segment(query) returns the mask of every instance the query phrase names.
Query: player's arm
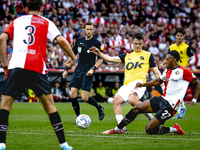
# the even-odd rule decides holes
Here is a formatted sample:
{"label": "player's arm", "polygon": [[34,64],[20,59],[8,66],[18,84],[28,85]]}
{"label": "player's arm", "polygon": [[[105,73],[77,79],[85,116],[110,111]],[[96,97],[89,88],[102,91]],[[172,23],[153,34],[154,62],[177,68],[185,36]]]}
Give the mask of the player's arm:
{"label": "player's arm", "polygon": [[2,60],[2,66],[5,72],[6,72],[8,67],[9,63],[6,52],[7,41],[8,39],[9,38],[7,33],[2,33],[0,37],[0,56]]}
{"label": "player's arm", "polygon": [[76,58],[74,52],[73,52],[71,47],[67,40],[62,36],[58,36],[56,39],[57,41],[64,50],[69,56],[71,58],[66,65],[66,67],[70,67],[69,68],[73,66],[75,63]]}
{"label": "player's arm", "polygon": [[196,60],[192,50],[189,46],[187,49],[187,55],[188,55],[190,59],[189,63],[185,66],[187,68],[191,66],[195,63]]}
{"label": "player's arm", "polygon": [[93,46],[93,47],[89,49],[92,51],[89,51],[97,55],[103,59],[108,62],[121,63],[123,62],[121,60],[120,57],[116,56],[112,57],[109,56],[102,53],[102,51],[101,53],[99,49]]}
{"label": "player's arm", "polygon": [[[151,67],[151,71],[155,74],[156,78],[158,78],[162,75],[161,74],[157,67],[153,67],[152,69]],[[163,83],[159,86],[161,86],[162,90],[164,90],[164,83]]]}
{"label": "player's arm", "polygon": [[194,97],[193,97],[192,101],[187,102],[188,107],[190,105],[194,106],[196,104],[198,97],[199,99],[200,91],[200,81],[197,79],[192,81],[192,85],[196,86],[195,87],[194,93]]}
{"label": "player's arm", "polygon": [[103,59],[98,59],[98,60],[92,68],[87,72],[87,76],[89,76],[93,75],[93,74],[96,69],[97,68],[103,63]]}
{"label": "player's arm", "polygon": [[149,86],[153,86],[158,85],[163,83],[163,82],[160,78],[156,78],[158,79],[155,79],[145,83],[141,83],[139,82],[137,83],[135,88],[140,87]]}

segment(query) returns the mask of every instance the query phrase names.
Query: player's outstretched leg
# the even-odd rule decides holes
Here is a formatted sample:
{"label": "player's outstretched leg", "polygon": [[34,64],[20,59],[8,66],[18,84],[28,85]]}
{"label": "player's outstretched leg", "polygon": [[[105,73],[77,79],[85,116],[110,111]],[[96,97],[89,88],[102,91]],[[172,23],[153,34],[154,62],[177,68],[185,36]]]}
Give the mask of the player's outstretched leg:
{"label": "player's outstretched leg", "polygon": [[127,125],[131,123],[137,116],[137,115],[133,110],[132,108],[128,113],[118,125],[119,126],[117,126],[113,129],[104,131],[103,134],[123,134],[123,130],[122,129]]}
{"label": "player's outstretched leg", "polygon": [[98,111],[99,115],[99,119],[100,121],[103,120],[103,119],[105,115],[103,106],[97,103],[95,99],[91,97],[90,96],[87,102],[88,103],[96,107]]}

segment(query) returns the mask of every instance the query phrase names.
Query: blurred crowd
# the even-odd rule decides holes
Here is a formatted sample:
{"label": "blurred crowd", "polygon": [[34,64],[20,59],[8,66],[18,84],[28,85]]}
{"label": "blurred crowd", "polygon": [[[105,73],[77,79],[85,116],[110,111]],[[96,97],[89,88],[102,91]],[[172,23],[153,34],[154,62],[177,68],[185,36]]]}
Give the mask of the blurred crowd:
{"label": "blurred crowd", "polygon": [[[84,36],[84,23],[91,22],[95,24],[95,31],[94,36],[101,42],[104,49],[104,53],[111,56],[117,56],[123,53],[129,53],[133,51],[132,37],[135,33],[139,32],[143,34],[145,38],[144,50],[149,51],[154,55],[157,65],[161,63],[165,56],[170,45],[176,42],[174,35],[176,28],[182,27],[186,30],[185,41],[193,50],[195,52],[196,62],[190,69],[196,72],[200,67],[200,1],[198,0],[44,0],[44,8],[43,15],[53,21],[62,34],[72,46],[76,42],[77,38]],[[0,0],[0,35],[11,21],[20,16],[26,14],[26,8],[27,0]],[[52,69],[63,68],[63,63],[67,61],[68,57],[62,50],[60,46],[56,43],[48,43],[47,48],[47,53],[46,62],[47,68]],[[102,70],[119,70],[124,69],[124,64],[115,64],[104,62],[99,69]],[[12,56],[12,43],[8,43],[7,48],[7,52],[9,60]]]}

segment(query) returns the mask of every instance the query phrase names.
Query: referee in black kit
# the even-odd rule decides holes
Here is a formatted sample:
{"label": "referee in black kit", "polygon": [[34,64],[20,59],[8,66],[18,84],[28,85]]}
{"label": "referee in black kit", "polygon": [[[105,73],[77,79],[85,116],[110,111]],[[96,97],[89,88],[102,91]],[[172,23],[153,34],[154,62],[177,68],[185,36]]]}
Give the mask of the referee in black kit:
{"label": "referee in black kit", "polygon": [[[73,47],[73,50],[75,54],[79,53],[79,61],[77,66],[72,76],[72,78],[69,86],[71,89],[70,95],[70,99],[72,103],[73,108],[77,116],[77,118],[80,114],[80,107],[77,98],[78,92],[82,87],[81,95],[81,99],[86,102],[96,107],[98,111],[99,115],[99,120],[102,121],[105,115],[103,110],[103,106],[97,103],[95,99],[91,97],[89,97],[90,93],[90,90],[92,86],[93,79],[93,75],[95,71],[95,69],[99,67],[102,63],[103,61],[104,60],[98,57],[98,61],[96,61],[96,55],[92,53],[89,53],[89,48],[93,47],[94,46],[103,51],[103,47],[101,45],[100,41],[93,37],[94,29],[94,25],[89,22],[84,25],[85,36],[78,39]],[[68,68],[65,68],[65,70],[63,73],[63,78],[65,78],[68,72]]]}

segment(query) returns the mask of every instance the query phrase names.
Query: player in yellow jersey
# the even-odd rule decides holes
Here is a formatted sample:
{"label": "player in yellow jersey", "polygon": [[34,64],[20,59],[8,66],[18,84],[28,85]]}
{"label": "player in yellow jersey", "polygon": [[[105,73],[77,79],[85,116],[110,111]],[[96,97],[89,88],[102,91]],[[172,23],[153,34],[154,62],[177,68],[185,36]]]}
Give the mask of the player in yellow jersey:
{"label": "player in yellow jersey", "polygon": [[[185,32],[183,28],[178,28],[180,29],[177,29],[175,34],[176,42],[177,43],[173,44],[170,46],[168,51],[175,50],[179,52],[180,56],[179,65],[183,66],[187,68],[191,66],[196,62],[195,57],[192,50],[191,49],[187,44],[183,42],[184,38]],[[186,108],[184,104],[184,101],[183,101],[178,105],[180,105],[178,111],[178,115],[172,119],[184,118],[185,112],[186,112]],[[159,66],[159,68],[163,68],[163,64],[164,65],[166,64],[166,60],[164,60]]]}
{"label": "player in yellow jersey", "polygon": [[[156,66],[155,61],[153,55],[149,52],[142,50],[142,48],[144,44],[144,38],[142,34],[138,33],[136,34],[135,34],[133,38],[133,42],[134,52],[130,53],[122,54],[118,56],[111,57],[100,52],[100,50],[95,47],[90,48],[91,52],[92,52],[104,59],[105,61],[117,63],[125,63],[125,74],[124,83],[122,87],[120,87],[120,88],[114,97],[113,102],[113,107],[116,119],[119,124],[121,122],[123,118],[123,114],[122,105],[130,103],[133,107],[141,103],[139,100],[144,94],[146,88],[141,88],[135,89],[135,86],[137,82],[144,83],[146,82],[146,75],[150,67],[154,73],[157,78],[161,75],[157,67]],[[151,120],[153,116],[149,113],[145,115]],[[123,128],[123,133],[128,133],[126,128]]]}

